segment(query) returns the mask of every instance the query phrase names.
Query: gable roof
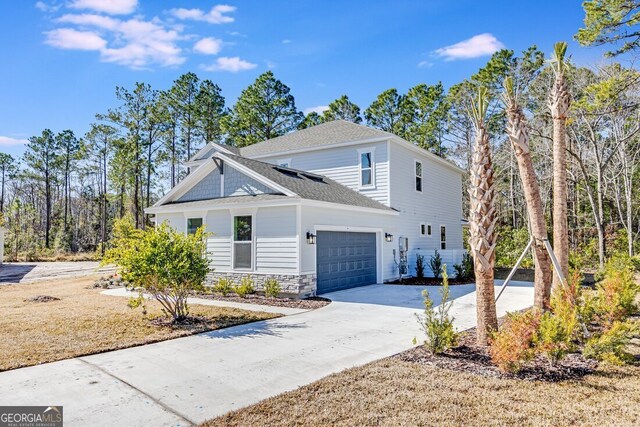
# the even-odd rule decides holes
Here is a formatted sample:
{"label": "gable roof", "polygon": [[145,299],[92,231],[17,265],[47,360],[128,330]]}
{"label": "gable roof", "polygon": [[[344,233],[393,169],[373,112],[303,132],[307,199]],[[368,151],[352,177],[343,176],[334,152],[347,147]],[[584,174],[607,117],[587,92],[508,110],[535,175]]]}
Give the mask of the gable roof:
{"label": "gable roof", "polygon": [[396,136],[391,133],[346,121],[344,120],[337,120],[316,125],[305,129],[292,132],[285,135],[240,148],[240,155],[245,156],[255,156],[308,148],[312,147],[379,138],[390,138]]}
{"label": "gable roof", "polygon": [[324,176],[289,168],[285,168],[269,163],[228,154],[217,153],[213,156],[236,163],[262,176],[268,180],[290,191],[303,199],[313,200],[352,206],[393,211],[393,209],[360,193],[334,181]]}

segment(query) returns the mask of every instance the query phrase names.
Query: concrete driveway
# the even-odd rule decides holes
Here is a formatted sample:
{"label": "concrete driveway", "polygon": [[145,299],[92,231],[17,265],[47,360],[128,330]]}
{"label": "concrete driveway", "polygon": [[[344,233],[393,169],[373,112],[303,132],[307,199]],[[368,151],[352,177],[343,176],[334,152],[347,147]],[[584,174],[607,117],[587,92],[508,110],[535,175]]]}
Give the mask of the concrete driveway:
{"label": "concrete driveway", "polygon": [[[411,347],[413,337],[423,337],[414,316],[422,307],[421,287],[374,285],[325,295],[334,302],[318,310],[144,346],[52,363],[0,373],[0,405],[64,405],[66,426],[149,425],[191,425],[312,382],[332,373],[392,355]],[[465,329],[475,326],[475,294],[473,285],[451,286],[452,296],[456,298],[452,311],[458,329]],[[533,302],[533,289],[520,282],[505,292],[498,304],[499,315],[528,307]],[[438,288],[431,288],[436,296]]]}
{"label": "concrete driveway", "polygon": [[102,274],[106,275],[111,274],[115,271],[113,267],[100,267],[99,262],[89,261],[77,261],[75,262],[17,262],[3,263],[0,267],[0,285],[30,283],[39,281],[78,277],[96,274]]}

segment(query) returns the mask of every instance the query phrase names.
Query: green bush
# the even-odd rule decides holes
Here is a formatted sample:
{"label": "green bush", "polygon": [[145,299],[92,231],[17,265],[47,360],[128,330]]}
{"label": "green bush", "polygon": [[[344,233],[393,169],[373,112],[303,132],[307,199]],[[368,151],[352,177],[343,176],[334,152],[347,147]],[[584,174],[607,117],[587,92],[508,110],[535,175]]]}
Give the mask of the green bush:
{"label": "green bush", "polygon": [[417,254],[416,259],[416,268],[415,266],[416,273],[416,277],[419,278],[424,278],[425,265],[424,262],[424,256]]}
{"label": "green bush", "polygon": [[282,290],[280,285],[278,281],[273,278],[269,278],[265,280],[264,285],[264,292],[266,297],[270,297],[277,298]]}
{"label": "green bush", "polygon": [[[453,324],[454,318],[448,314],[453,303],[450,299],[450,295],[448,281],[445,264],[442,269],[443,284],[440,291],[441,299],[441,304],[435,309],[433,301],[429,296],[428,290],[423,291],[425,311],[423,316],[416,315],[420,324],[426,335],[424,343],[425,347],[433,354],[438,354],[443,352],[456,345],[458,338],[458,333],[456,332]],[[415,337],[413,342],[416,343]]]}
{"label": "green bush", "polygon": [[429,263],[433,274],[436,279],[440,278],[440,273],[442,269],[442,259],[437,249],[435,252],[433,256],[431,256]]}
{"label": "green bush", "polygon": [[[496,255],[496,267],[508,268],[512,268],[515,264],[530,240],[530,236],[526,227],[515,229],[508,227],[500,227],[497,232],[499,237],[497,243],[495,251]],[[533,268],[533,258],[529,252],[523,260],[521,264],[521,268]]]}
{"label": "green bush", "polygon": [[456,272],[456,279],[462,280],[469,279],[474,277],[474,268],[473,259],[469,253],[465,252],[463,256],[462,262],[459,264],[454,264],[453,268]]}
{"label": "green bush", "polygon": [[634,271],[629,256],[612,257],[607,263],[604,270],[604,277],[596,286],[596,294],[593,303],[594,303],[595,319],[607,326],[616,321],[621,321],[637,311],[636,298],[640,290],[634,279]]}
{"label": "green bush", "polygon": [[255,294],[255,289],[254,282],[250,276],[246,276],[241,279],[240,283],[234,287],[234,292],[242,298],[246,298],[247,294]]}
{"label": "green bush", "polygon": [[206,252],[205,234],[202,229],[198,229],[195,234],[187,235],[175,231],[165,223],[146,230],[136,230],[129,217],[114,223],[114,238],[111,247],[105,256],[104,263],[115,263],[124,279],[137,289],[140,294],[148,293],[161,304],[164,313],[173,317],[174,323],[187,319],[189,312],[187,302],[188,295],[195,291],[204,291],[204,282],[207,274],[210,270],[208,260],[205,256]]}
{"label": "green bush", "polygon": [[585,357],[594,359],[618,365],[626,363],[634,359],[633,355],[626,352],[626,348],[632,339],[640,333],[640,328],[637,322],[626,321],[622,322],[616,321],[609,329],[587,341],[583,353]]}
{"label": "green bush", "polygon": [[553,365],[566,356],[567,352],[573,348],[572,337],[574,328],[566,323],[564,319],[549,312],[545,312],[540,318],[538,329],[533,338],[533,343],[535,348],[535,352],[543,354]]}
{"label": "green bush", "polygon": [[537,333],[540,322],[540,315],[538,311],[529,310],[525,312],[508,313],[506,319],[498,331],[494,333],[490,340],[490,345],[489,350],[492,361],[503,371],[515,373],[520,371],[525,363],[535,357],[534,338]]}
{"label": "green bush", "polygon": [[230,293],[234,291],[234,284],[232,280],[228,278],[223,277],[219,279],[213,287],[214,292],[222,294],[223,296],[227,296]]}

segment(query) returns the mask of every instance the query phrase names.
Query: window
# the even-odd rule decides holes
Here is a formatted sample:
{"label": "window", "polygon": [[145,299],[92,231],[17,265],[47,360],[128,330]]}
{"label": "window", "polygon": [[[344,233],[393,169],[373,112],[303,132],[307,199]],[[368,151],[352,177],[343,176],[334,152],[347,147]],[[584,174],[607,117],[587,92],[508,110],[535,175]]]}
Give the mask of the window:
{"label": "window", "polygon": [[415,190],[419,192],[422,192],[422,163],[418,161],[415,161]]}
{"label": "window", "polygon": [[233,267],[239,269],[252,269],[252,240],[253,236],[252,231],[252,216],[234,216],[234,260]]}
{"label": "window", "polygon": [[366,152],[360,152],[360,167],[361,181],[360,183],[362,187],[373,186],[374,179],[373,160],[373,154],[370,150]]}
{"label": "window", "polygon": [[440,229],[440,236],[441,246],[441,250],[446,250],[446,228],[445,226],[441,226]]}
{"label": "window", "polygon": [[203,219],[201,218],[188,218],[187,221],[187,233],[190,234],[195,234],[198,228],[202,227],[203,223]]}
{"label": "window", "polygon": [[427,227],[427,235],[430,236],[432,235],[432,231],[431,224],[428,224]]}
{"label": "window", "polygon": [[420,235],[425,236],[426,234],[426,224],[422,223],[420,225]]}

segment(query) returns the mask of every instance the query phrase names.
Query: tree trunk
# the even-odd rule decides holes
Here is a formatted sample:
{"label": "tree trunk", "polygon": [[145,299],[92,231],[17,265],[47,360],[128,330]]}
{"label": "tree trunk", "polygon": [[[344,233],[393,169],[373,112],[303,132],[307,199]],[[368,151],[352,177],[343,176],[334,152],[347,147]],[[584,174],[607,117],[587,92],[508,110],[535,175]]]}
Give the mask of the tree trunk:
{"label": "tree trunk", "polygon": [[529,138],[524,115],[520,107],[513,100],[507,107],[507,132],[515,154],[520,174],[528,212],[531,233],[534,240],[535,275],[534,284],[534,307],[545,310],[549,308],[551,286],[553,275],[551,261],[543,242],[547,239],[547,232],[541,193],[529,149]]}
{"label": "tree trunk", "polygon": [[[563,71],[556,74],[555,82],[551,92],[550,107],[553,120],[553,249],[564,276],[568,277],[569,255],[567,209],[567,175],[566,116],[571,102]],[[560,281],[555,274],[553,280],[553,287],[560,285]]]}
{"label": "tree trunk", "polygon": [[488,133],[484,126],[483,117],[476,120],[476,134],[470,176],[470,245],[474,260],[474,266],[476,281],[477,305],[477,345],[487,346],[490,333],[497,330],[498,324],[495,302],[494,275],[496,237],[495,228],[497,220],[495,213],[494,196],[494,175]]}

